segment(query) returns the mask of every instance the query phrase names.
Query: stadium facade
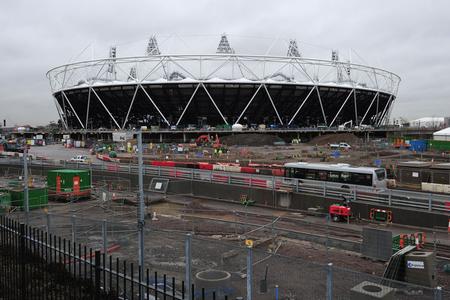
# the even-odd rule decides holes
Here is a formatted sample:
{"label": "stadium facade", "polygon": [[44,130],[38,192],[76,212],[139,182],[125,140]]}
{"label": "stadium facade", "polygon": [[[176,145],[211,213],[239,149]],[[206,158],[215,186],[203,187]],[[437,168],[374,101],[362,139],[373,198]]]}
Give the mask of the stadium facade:
{"label": "stadium facade", "polygon": [[71,63],[51,69],[47,74],[58,113],[66,129],[80,129],[93,130],[102,128],[123,130],[140,126],[153,126],[184,128],[191,124],[197,127],[239,124],[256,125],[263,124],[274,127],[310,127],[319,126],[336,127],[343,124],[381,126],[388,118],[397,94],[400,78],[391,72],[373,67],[339,61],[338,51],[333,51],[330,60],[304,58],[300,54],[295,40],[290,40],[286,56],[260,55],[239,55],[231,48],[226,35],[222,35],[215,54],[166,54],[160,52],[155,37],[150,38],[145,56],[133,57],[116,57],[116,47],[111,47],[109,58]]}

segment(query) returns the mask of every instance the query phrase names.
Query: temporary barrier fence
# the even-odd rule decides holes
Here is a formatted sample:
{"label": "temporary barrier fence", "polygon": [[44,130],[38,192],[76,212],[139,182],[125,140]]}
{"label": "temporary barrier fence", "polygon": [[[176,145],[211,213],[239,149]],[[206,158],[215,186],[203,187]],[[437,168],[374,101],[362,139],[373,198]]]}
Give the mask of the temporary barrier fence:
{"label": "temporary barrier fence", "polygon": [[[316,195],[332,198],[339,199],[343,196],[353,201],[384,206],[403,207],[426,210],[432,212],[444,213],[449,212],[448,196],[444,195],[392,189],[379,189],[370,187],[358,186],[291,178],[253,174],[238,173],[208,170],[144,165],[144,175],[210,182],[273,190],[291,190],[297,193]],[[62,161],[40,160],[35,160],[30,162],[30,166],[76,168],[120,173],[137,174],[138,170],[138,166],[134,164],[125,164],[102,162],[99,164],[85,164]],[[13,165],[17,165],[21,162],[16,159],[4,158],[0,160],[0,164]],[[109,170],[113,165],[114,171]]]}

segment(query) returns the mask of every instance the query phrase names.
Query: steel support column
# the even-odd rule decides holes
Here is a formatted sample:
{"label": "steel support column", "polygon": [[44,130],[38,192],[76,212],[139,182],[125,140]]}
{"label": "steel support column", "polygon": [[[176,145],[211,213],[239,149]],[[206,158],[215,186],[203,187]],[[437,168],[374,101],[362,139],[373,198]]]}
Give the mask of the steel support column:
{"label": "steel support column", "polygon": [[130,105],[129,107],[123,124],[121,128],[123,130],[125,127],[128,120],[129,115],[130,113],[135,100],[135,98],[137,94],[139,87],[139,85],[136,85],[136,87],[135,91],[133,95],[132,102],[131,100]]}
{"label": "steel support column", "polygon": [[240,120],[242,116],[243,116],[250,105],[254,99],[261,88],[262,86],[262,84],[260,84],[255,92],[252,96],[251,98],[247,104],[244,109],[241,113],[238,118],[235,122],[236,125]]}
{"label": "steel support column", "polygon": [[356,91],[357,90],[353,89],[354,106],[355,112],[355,125],[357,126],[359,125],[358,118],[357,100],[356,95]]}
{"label": "steel support column", "polygon": [[364,121],[372,106],[376,98],[378,98],[379,92],[377,92],[373,98],[369,106],[360,122],[360,124],[363,124]]}
{"label": "steel support column", "polygon": [[86,114],[86,119],[85,126],[86,130],[88,128],[89,112],[90,108],[91,92],[91,88],[89,88],[88,93],[88,100]]}
{"label": "steel support column", "polygon": [[316,86],[313,86],[313,87],[308,94],[299,107],[296,111],[291,119],[288,123],[288,125],[290,125],[296,117],[299,112],[303,106],[309,98],[312,93],[316,88]]}
{"label": "steel support column", "polygon": [[184,115],[186,111],[194,97],[197,91],[200,86],[200,82],[196,87],[188,102],[185,107],[176,124],[178,126],[182,119],[182,118]]}
{"label": "steel support column", "polygon": [[328,126],[327,123],[327,121],[325,113],[321,99],[319,88],[316,86],[317,95],[318,95],[319,102],[321,109],[324,120],[326,126]]}
{"label": "steel support column", "polygon": [[59,104],[56,98],[56,97],[53,96],[56,108],[58,113],[60,117],[61,122],[63,123],[64,127],[66,130],[68,129],[67,122],[65,119],[66,117],[66,115],[62,113],[62,109]]}
{"label": "steel support column", "polygon": [[140,83],[139,86],[143,91],[147,97],[151,102],[156,109],[160,115],[164,120],[165,123],[169,126],[170,126],[170,124],[164,115],[160,110],[159,108],[147,92]]}
{"label": "steel support column", "polygon": [[61,91],[61,92],[63,96],[66,100],[71,108],[76,117],[83,129],[85,128],[83,123],[81,121],[77,113],[73,107],[71,103],[68,98],[64,92],[65,91]]}
{"label": "steel support column", "polygon": [[356,89],[352,89],[348,95],[338,111],[332,121],[329,125],[331,127],[334,123],[336,119],[349,99],[352,94],[354,94],[355,90]]}
{"label": "steel support column", "polygon": [[200,83],[203,88],[212,102],[216,109],[217,110],[224,121],[226,125],[227,124],[228,126],[228,123],[226,119],[223,115],[222,113],[216,104],[209,92],[206,88],[204,84],[202,83]]}
{"label": "steel support column", "polygon": [[263,84],[263,86],[266,92],[273,107],[279,120],[281,125],[283,125],[283,122],[273,101],[271,96],[265,84]]}
{"label": "steel support column", "polygon": [[378,117],[376,125],[377,123],[378,127],[381,123],[383,119],[387,109],[388,108],[392,98],[392,96],[391,94],[383,110],[382,111],[381,115]]}
{"label": "steel support column", "polygon": [[119,129],[121,128],[117,121],[115,119],[112,115],[111,113],[101,99],[97,93],[94,88],[90,88],[97,98],[109,115],[116,125]]}

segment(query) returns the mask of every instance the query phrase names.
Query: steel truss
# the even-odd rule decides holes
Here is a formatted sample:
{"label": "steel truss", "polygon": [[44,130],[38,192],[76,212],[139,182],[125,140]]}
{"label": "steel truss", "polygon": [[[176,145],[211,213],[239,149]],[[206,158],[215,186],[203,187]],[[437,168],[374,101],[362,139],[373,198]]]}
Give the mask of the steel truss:
{"label": "steel truss", "polygon": [[[400,78],[396,75],[384,70],[366,66],[353,64],[346,64],[353,74],[359,72],[368,77],[370,86],[361,84],[352,79],[358,76],[349,76],[332,79],[333,86],[340,85],[350,90],[348,95],[331,121],[326,120],[330,112],[325,111],[320,88],[330,84],[329,78],[343,67],[343,63],[297,57],[255,56],[231,54],[201,55],[155,55],[143,57],[115,58],[114,66],[118,73],[115,81],[105,81],[107,71],[106,64],[111,63],[111,59],[96,60],[65,65],[51,70],[47,73],[53,94],[61,93],[61,105],[56,98],[57,111],[65,127],[70,127],[68,120],[68,107],[83,130],[88,127],[91,110],[93,94],[118,129],[124,129],[127,125],[138,91],[142,90],[146,98],[156,110],[161,118],[168,126],[181,124],[187,110],[195,99],[199,89],[202,88],[225,124],[229,124],[217,102],[208,90],[206,85],[213,82],[217,75],[221,84],[225,79],[230,83],[239,82],[243,79],[257,85],[257,89],[250,98],[235,123],[240,122],[242,118],[257,95],[263,88],[280,124],[284,125],[279,110],[266,85],[270,84],[305,85],[312,87],[301,102],[286,125],[291,125],[298,116],[307,101],[315,90],[324,124],[330,127],[334,125],[339,115],[348,103],[353,94],[353,98],[355,125],[363,124],[375,103],[375,122],[377,126],[383,124],[392,109],[392,104],[397,94]],[[171,74],[184,74],[184,81],[196,85],[179,118],[171,123],[158,105],[159,101],[149,94],[143,85],[164,79],[161,84],[173,82],[177,83],[177,79],[172,79]],[[100,86],[113,86],[122,84],[135,85],[134,93],[121,125],[102,99],[96,90]],[[67,96],[65,91],[78,88],[80,82],[89,89],[85,122],[83,123],[71,100]],[[376,93],[362,117],[359,121],[357,95],[359,90],[369,90]],[[385,105],[381,108],[380,97],[380,92],[390,95]],[[132,63],[136,74],[132,78],[129,71],[123,68]],[[282,72],[289,67],[293,76],[287,76]],[[239,67],[238,78],[234,74],[234,64]],[[200,72],[195,71],[192,65],[198,64]],[[215,65],[209,69],[203,70],[207,64]],[[281,77],[281,81],[274,82],[273,77]],[[76,77],[83,73],[85,77]],[[387,82],[383,87],[380,82]],[[121,76],[125,78],[122,83]],[[90,78],[87,74],[93,74]]]}

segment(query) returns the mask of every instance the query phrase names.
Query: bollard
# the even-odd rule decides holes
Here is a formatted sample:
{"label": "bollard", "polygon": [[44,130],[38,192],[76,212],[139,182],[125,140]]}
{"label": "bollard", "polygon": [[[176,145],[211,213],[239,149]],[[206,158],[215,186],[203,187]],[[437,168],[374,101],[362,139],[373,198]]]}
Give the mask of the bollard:
{"label": "bollard", "polygon": [[275,300],[279,300],[279,286],[277,285],[275,285]]}
{"label": "bollard", "polygon": [[333,282],[333,277],[332,268],[333,264],[332,263],[328,263],[327,268],[327,280],[326,295],[326,299],[328,300],[332,300],[333,298],[332,294]]}
{"label": "bollard", "polygon": [[193,300],[192,297],[190,290],[192,285],[191,280],[191,248],[192,236],[189,232],[186,236],[185,245],[185,281],[187,290],[186,291],[189,300]]}
{"label": "bollard", "polygon": [[442,288],[439,286],[437,286],[435,290],[434,296],[434,300],[442,300]]}

